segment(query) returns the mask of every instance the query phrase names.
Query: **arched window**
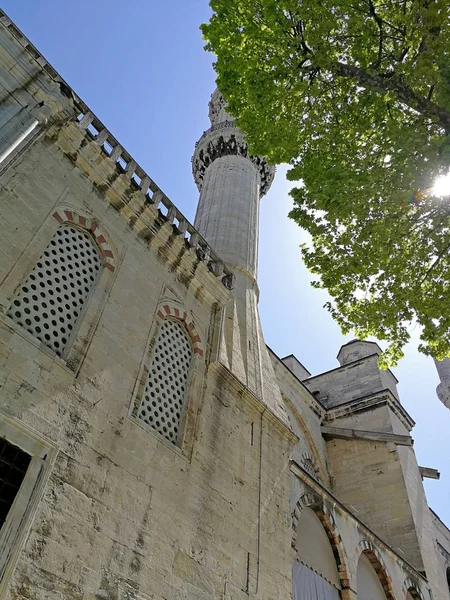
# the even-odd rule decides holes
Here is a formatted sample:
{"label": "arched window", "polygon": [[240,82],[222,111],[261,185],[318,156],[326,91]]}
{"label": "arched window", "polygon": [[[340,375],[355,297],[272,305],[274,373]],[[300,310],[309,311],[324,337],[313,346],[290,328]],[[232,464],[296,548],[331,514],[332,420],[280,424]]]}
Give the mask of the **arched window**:
{"label": "arched window", "polygon": [[357,569],[357,592],[358,598],[362,598],[365,600],[386,600],[386,596],[384,590],[377,573],[373,567],[368,557],[363,552],[359,559]]}
{"label": "arched window", "polygon": [[91,292],[101,272],[102,261],[97,245],[89,232],[68,224],[63,224],[57,230],[14,299],[7,313],[12,319],[59,355],[64,355],[68,348],[80,321],[82,313]]}
{"label": "arched window", "polygon": [[293,578],[294,600],[338,600],[340,596],[340,581],[333,550],[324,527],[315,513],[311,508],[305,507],[300,514],[297,525],[297,559],[293,567]]}
{"label": "arched window", "polygon": [[448,567],[446,571],[446,575],[448,588],[450,594],[450,567]]}
{"label": "arched window", "polygon": [[187,382],[193,351],[192,343],[183,324],[178,321],[167,318],[162,323],[154,346],[152,359],[149,368],[149,373],[138,414],[139,418],[159,433],[170,442],[177,444],[184,412],[187,387]]}

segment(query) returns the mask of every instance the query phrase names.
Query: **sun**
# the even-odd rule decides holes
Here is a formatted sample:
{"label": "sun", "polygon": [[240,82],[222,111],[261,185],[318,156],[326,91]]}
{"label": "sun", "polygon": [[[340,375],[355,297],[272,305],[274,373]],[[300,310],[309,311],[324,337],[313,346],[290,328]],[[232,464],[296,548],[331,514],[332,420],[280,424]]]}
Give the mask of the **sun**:
{"label": "sun", "polygon": [[442,198],[450,195],[450,172],[445,175],[439,176],[436,180],[431,190],[434,196],[440,197]]}

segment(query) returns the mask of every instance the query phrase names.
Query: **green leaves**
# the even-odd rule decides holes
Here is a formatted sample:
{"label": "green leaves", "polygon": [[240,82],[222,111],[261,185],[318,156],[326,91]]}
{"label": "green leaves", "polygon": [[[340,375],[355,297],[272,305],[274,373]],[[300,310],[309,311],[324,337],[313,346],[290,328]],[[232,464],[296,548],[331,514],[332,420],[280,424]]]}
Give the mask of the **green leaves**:
{"label": "green leaves", "polygon": [[372,335],[389,343],[383,359],[385,365],[397,362],[414,326],[421,327],[421,351],[439,358],[450,356],[450,203],[427,196],[417,205],[410,200],[416,192],[430,187],[437,175],[450,167],[450,6],[446,0],[402,0],[321,0],[212,0],[213,15],[209,24],[201,26],[209,49],[217,54],[218,85],[229,103],[229,109],[245,132],[253,153],[267,156],[274,163],[287,162],[292,166],[287,178],[302,184],[291,192],[295,204],[290,216],[312,235],[312,246],[301,248],[306,266],[317,276],[316,286],[326,288],[334,300],[327,308],[345,332],[353,330],[361,337]]}

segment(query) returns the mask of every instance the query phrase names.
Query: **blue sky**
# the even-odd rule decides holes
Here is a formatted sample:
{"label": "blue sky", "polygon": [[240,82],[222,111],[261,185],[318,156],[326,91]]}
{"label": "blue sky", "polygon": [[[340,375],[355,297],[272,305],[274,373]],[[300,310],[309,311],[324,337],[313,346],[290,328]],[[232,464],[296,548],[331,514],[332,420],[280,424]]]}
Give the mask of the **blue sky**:
{"label": "blue sky", "polygon": [[[2,7],[19,27],[186,216],[193,221],[198,193],[193,181],[190,162],[195,142],[209,125],[207,104],[214,87],[213,57],[204,51],[199,26],[209,18],[210,10],[206,0],[176,0],[165,2],[103,0],[70,2],[51,0],[3,0]],[[326,293],[310,288],[310,276],[301,262],[299,246],[305,234],[286,217],[291,205],[284,167],[279,167],[274,184],[261,204],[259,274],[261,318],[266,341],[280,357],[293,352],[314,375],[338,365],[335,357],[341,345],[353,337],[344,338],[327,312],[322,308],[327,299]],[[437,468],[441,473],[441,481],[425,480],[429,505],[450,525],[450,411],[441,405],[434,392],[438,381],[432,360],[419,354],[411,344],[395,373],[400,382],[399,388],[403,405],[417,423],[413,431],[416,454],[421,465]]]}

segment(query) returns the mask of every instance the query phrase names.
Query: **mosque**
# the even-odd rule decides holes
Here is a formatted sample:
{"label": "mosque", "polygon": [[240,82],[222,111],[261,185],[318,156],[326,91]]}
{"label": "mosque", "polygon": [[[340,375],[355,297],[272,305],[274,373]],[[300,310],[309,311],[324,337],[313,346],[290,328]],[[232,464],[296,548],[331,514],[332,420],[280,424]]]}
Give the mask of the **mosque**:
{"label": "mosque", "polygon": [[[0,10],[0,296],[1,366],[0,443],[0,599],[63,600],[444,600],[450,599],[450,531],[428,505],[422,482],[424,477],[439,478],[438,471],[418,465],[411,435],[414,422],[401,403],[394,373],[378,369],[379,345],[355,340],[341,347],[336,368],[315,376],[294,355],[279,358],[265,343],[258,312],[257,258],[259,201],[271,186],[275,169],[262,157],[250,156],[244,136],[227,113],[223,96],[216,90],[209,101],[210,128],[202,134],[193,152],[193,174],[200,196],[193,225],[8,17]],[[441,400],[450,398],[450,366],[439,362]]]}

